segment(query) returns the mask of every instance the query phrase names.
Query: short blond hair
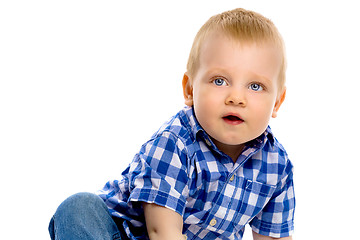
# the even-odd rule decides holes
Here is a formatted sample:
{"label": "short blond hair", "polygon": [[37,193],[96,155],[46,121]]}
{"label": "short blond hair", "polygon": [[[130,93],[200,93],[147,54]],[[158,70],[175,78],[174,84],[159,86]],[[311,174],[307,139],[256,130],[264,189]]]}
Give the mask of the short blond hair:
{"label": "short blond hair", "polygon": [[273,43],[278,47],[282,54],[282,63],[278,78],[279,78],[280,91],[285,87],[286,75],[286,59],[285,46],[281,35],[272,21],[258,13],[240,8],[239,8],[221,13],[210,18],[199,30],[194,40],[190,53],[187,65],[187,72],[189,76],[194,77],[199,67],[200,51],[204,41],[211,32],[220,30],[236,41],[247,43],[251,42],[260,43],[268,42]]}

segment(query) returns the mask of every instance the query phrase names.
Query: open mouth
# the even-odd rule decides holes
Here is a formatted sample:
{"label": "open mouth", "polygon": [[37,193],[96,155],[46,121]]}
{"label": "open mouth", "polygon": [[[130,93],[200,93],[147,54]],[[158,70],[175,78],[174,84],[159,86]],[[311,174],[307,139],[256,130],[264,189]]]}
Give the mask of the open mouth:
{"label": "open mouth", "polygon": [[227,115],[223,117],[224,121],[231,124],[239,124],[245,121],[239,117],[235,115],[230,115],[232,114],[228,115]]}

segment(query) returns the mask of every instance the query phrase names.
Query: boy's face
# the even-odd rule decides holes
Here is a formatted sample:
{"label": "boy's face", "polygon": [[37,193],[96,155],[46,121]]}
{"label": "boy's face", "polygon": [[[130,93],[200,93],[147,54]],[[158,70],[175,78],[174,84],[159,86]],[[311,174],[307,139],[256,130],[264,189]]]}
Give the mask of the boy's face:
{"label": "boy's face", "polygon": [[183,83],[185,99],[186,104],[194,107],[195,114],[200,124],[213,140],[220,149],[232,146],[239,146],[259,136],[266,130],[271,116],[276,117],[277,112],[285,96],[285,90],[279,94],[278,77],[281,65],[281,55],[276,47],[271,44],[264,43],[260,44],[251,43],[241,44],[232,40],[225,35],[218,32],[214,32],[205,40],[200,52],[199,67],[193,79],[185,73]]}

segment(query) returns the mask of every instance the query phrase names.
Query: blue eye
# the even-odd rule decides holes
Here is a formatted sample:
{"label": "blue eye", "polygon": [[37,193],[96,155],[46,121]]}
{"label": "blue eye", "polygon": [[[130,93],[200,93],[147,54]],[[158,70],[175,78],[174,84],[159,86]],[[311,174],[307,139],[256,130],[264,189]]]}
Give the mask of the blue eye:
{"label": "blue eye", "polygon": [[215,78],[217,79],[213,80],[213,83],[218,86],[222,86],[226,85],[226,81],[225,80],[220,78]]}
{"label": "blue eye", "polygon": [[251,83],[253,84],[250,84],[249,89],[253,90],[254,91],[262,91],[263,89],[263,87],[259,84],[255,83]]}

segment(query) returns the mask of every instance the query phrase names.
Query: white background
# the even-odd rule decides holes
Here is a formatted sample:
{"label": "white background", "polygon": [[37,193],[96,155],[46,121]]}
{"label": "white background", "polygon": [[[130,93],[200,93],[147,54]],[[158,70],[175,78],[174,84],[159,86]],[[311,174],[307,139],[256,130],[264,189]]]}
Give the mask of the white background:
{"label": "white background", "polygon": [[[358,239],[359,209],[359,107],[359,68],[360,40],[359,29],[360,15],[357,1],[186,1],[81,1],[77,0],[47,1],[21,1],[13,0],[0,2],[0,175],[1,193],[0,216],[0,239],[49,239],[47,231],[48,222],[58,205],[71,194],[82,191],[93,192],[101,188],[108,179],[118,178],[139,148],[163,122],[183,107],[181,82],[193,38],[203,23],[212,15],[238,7],[254,10],[272,19],[285,39],[288,56],[288,96],[276,119],[271,122],[274,133],[287,150],[295,166],[295,183],[297,202],[294,239]],[[249,228],[245,239],[251,239]]]}

